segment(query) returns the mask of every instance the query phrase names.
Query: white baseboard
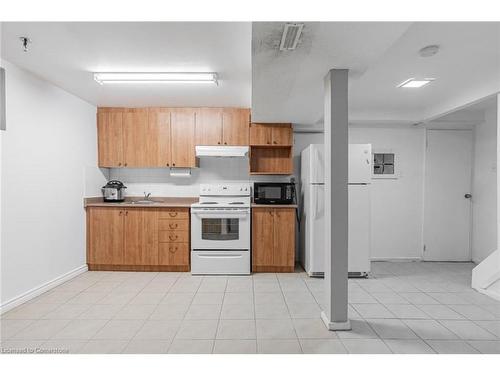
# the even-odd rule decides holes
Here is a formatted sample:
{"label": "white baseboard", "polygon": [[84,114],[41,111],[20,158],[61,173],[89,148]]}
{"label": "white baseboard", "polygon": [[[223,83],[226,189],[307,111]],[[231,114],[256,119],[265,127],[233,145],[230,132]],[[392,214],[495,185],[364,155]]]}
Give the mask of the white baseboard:
{"label": "white baseboard", "polygon": [[420,261],[424,260],[420,257],[371,257],[370,261],[379,261],[384,262],[382,261],[389,262],[413,262]]}
{"label": "white baseboard", "polygon": [[0,305],[0,314],[4,313],[34,298],[65,282],[71,279],[88,270],[88,266],[85,264],[70,271],[45,283],[26,292],[18,296],[11,299]]}

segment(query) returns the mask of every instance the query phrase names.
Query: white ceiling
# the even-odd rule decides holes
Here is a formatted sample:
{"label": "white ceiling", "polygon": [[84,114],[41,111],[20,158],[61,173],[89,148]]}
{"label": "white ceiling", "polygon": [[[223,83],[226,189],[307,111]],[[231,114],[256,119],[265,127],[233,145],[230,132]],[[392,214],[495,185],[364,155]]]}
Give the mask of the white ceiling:
{"label": "white ceiling", "polygon": [[[500,23],[398,23],[336,22],[306,23],[299,47],[295,51],[279,52],[277,46],[285,23],[265,22],[252,24],[248,22],[230,23],[225,22],[93,23],[2,23],[2,58],[30,71],[95,105],[106,106],[252,106],[253,120],[288,122],[310,126],[321,122],[323,115],[323,78],[330,68],[350,68],[350,116],[352,122],[414,122],[435,117],[500,89]],[[220,78],[220,86],[167,84],[147,85],[98,85],[92,78],[92,71],[217,71]],[[433,77],[437,80],[426,87],[416,90],[397,89],[397,84],[410,77]],[[438,44],[442,47],[438,55],[428,58],[418,57],[418,49],[430,44]],[[28,35],[33,41],[28,53],[23,53],[18,36]]]}
{"label": "white ceiling", "polygon": [[[124,23],[120,22],[88,23],[51,23],[17,22],[2,24],[2,58],[26,69],[95,105],[106,106],[146,106],[150,105],[179,106],[251,106],[251,24],[222,22],[211,23],[195,22],[146,22]],[[138,85],[132,84],[99,86],[92,78],[93,71],[214,71],[219,73],[219,85],[173,84]],[[33,41],[27,54],[22,51],[19,36],[29,36]]]}
{"label": "white ceiling", "polygon": [[[350,121],[392,121],[415,122],[431,116],[438,110],[468,97],[465,93],[482,93],[485,86],[490,90],[500,91],[500,23],[362,23],[336,23],[306,23],[301,45],[294,51],[280,52],[274,47],[283,27],[281,23],[254,23],[253,34],[253,88],[252,109],[255,117],[277,121],[284,121],[288,118],[297,123],[312,124],[323,121],[323,79],[330,68],[347,68],[351,70],[349,91]],[[400,89],[395,86],[411,77],[434,77],[436,81],[421,89]],[[423,58],[418,55],[419,49],[430,44],[439,44],[442,50],[433,57]]]}

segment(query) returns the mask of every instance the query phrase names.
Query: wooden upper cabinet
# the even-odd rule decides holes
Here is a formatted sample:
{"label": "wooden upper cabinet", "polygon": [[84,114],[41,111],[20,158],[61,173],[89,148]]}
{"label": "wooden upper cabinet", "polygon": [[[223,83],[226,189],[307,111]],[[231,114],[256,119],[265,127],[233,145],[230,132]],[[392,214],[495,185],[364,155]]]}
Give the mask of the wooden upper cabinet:
{"label": "wooden upper cabinet", "polygon": [[274,233],[273,226],[274,210],[266,208],[254,208],[252,211],[252,266],[268,266],[273,265],[273,255]]}
{"label": "wooden upper cabinet", "polygon": [[196,145],[222,145],[223,123],[223,108],[201,108],[197,110],[196,125]]}
{"label": "wooden upper cabinet", "polygon": [[272,128],[272,145],[289,146],[293,146],[293,130],[291,124],[275,124]]}
{"label": "wooden upper cabinet", "polygon": [[280,267],[294,267],[295,255],[295,209],[291,208],[279,208],[274,210],[274,242],[273,265]]}
{"label": "wooden upper cabinet", "polygon": [[145,209],[127,209],[124,211],[125,215],[124,226],[124,264],[129,265],[158,265],[158,210],[147,208]]}
{"label": "wooden upper cabinet", "polygon": [[124,154],[123,135],[123,116],[122,112],[105,111],[97,113],[98,143],[98,163],[99,167],[119,167],[123,166],[124,162],[123,158]]}
{"label": "wooden upper cabinet", "polygon": [[151,167],[170,167],[171,163],[171,117],[170,110],[165,108],[150,108],[148,118],[150,132],[151,131],[155,138],[153,142],[154,146],[153,147],[154,156],[152,158],[152,162]]}
{"label": "wooden upper cabinet", "polygon": [[122,264],[124,259],[123,243],[124,235],[124,210],[115,208],[99,207],[91,207],[88,212],[89,217],[88,222],[88,263],[104,265]]}
{"label": "wooden upper cabinet", "polygon": [[124,161],[123,166],[128,167],[136,167],[157,166],[158,145],[156,129],[150,126],[151,124],[148,120],[148,109],[128,109],[123,112],[124,146]]}
{"label": "wooden upper cabinet", "polygon": [[291,124],[285,123],[268,124],[254,123],[250,127],[250,144],[256,146],[293,146],[293,130]]}
{"label": "wooden upper cabinet", "polygon": [[195,148],[195,135],[196,113],[196,109],[192,108],[176,108],[171,110],[171,167],[196,167]]}
{"label": "wooden upper cabinet", "polygon": [[250,127],[250,145],[255,145],[259,146],[266,145],[272,145],[272,127],[267,124],[262,124],[252,123]]}
{"label": "wooden upper cabinet", "polygon": [[244,146],[248,146],[249,143],[250,110],[243,108],[224,108],[222,113],[223,125],[223,145]]}

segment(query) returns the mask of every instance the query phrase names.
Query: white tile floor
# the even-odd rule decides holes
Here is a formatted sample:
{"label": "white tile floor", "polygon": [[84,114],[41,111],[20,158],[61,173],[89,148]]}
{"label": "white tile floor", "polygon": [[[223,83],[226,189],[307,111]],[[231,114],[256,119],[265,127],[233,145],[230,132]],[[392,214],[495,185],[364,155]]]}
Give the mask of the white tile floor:
{"label": "white tile floor", "polygon": [[370,279],[349,279],[349,312],[353,330],[343,332],[331,332],[326,330],[319,317],[323,295],[323,279],[309,279],[302,271],[291,274],[257,274],[247,277],[194,277],[187,273],[88,272],[3,315],[1,319],[1,344],[4,353],[13,348],[76,353],[500,353],[500,303],[470,289],[471,263],[392,263],[378,262],[372,264],[373,275]]}

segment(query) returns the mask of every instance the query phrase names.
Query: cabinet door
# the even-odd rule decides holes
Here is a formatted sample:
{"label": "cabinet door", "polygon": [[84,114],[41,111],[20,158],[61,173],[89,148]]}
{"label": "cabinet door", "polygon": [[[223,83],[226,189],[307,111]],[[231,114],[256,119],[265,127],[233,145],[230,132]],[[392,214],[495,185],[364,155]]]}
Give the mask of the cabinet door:
{"label": "cabinet door", "polygon": [[197,113],[196,120],[196,145],[218,145],[222,144],[222,132],[223,116],[222,109],[218,108],[200,108]]}
{"label": "cabinet door", "polygon": [[97,117],[98,139],[98,165],[101,167],[119,167],[123,166],[123,118],[121,112],[98,112]]}
{"label": "cabinet door", "polygon": [[171,163],[171,130],[170,126],[171,120],[170,109],[160,108],[151,108],[148,115],[149,127],[156,138],[155,151],[157,153],[152,166],[159,167],[170,167]]}
{"label": "cabinet door", "polygon": [[157,166],[158,144],[156,130],[148,120],[148,109],[128,109],[123,114],[124,144],[124,166],[129,167],[152,167]]}
{"label": "cabinet door", "polygon": [[274,210],[266,208],[254,208],[252,211],[252,262],[253,266],[273,266],[273,248],[274,244],[273,223]]}
{"label": "cabinet door", "polygon": [[91,264],[108,265],[123,264],[124,254],[123,239],[124,211],[120,209],[100,207],[88,208],[89,222],[88,232],[89,249],[87,262]]}
{"label": "cabinet door", "polygon": [[124,264],[129,265],[158,265],[158,231],[157,227],[158,217],[158,210],[148,208],[146,209],[128,209],[125,211],[124,230],[125,237],[124,244]]}
{"label": "cabinet door", "polygon": [[171,155],[172,167],[196,167],[195,152],[195,147],[194,143],[195,139],[195,125],[196,113],[195,109],[189,108],[177,108],[171,110]]}
{"label": "cabinet door", "polygon": [[293,145],[293,130],[290,124],[275,124],[272,128],[272,145],[282,145],[289,146]]}
{"label": "cabinet door", "polygon": [[295,209],[284,208],[282,209],[274,209],[274,244],[273,265],[281,267],[291,267],[293,270],[295,259]]}
{"label": "cabinet door", "polygon": [[253,123],[250,127],[250,145],[271,145],[272,141],[272,128],[270,125]]}
{"label": "cabinet door", "polygon": [[249,131],[250,111],[249,109],[233,108],[225,108],[223,112],[223,141],[224,145],[245,146],[249,146]]}

